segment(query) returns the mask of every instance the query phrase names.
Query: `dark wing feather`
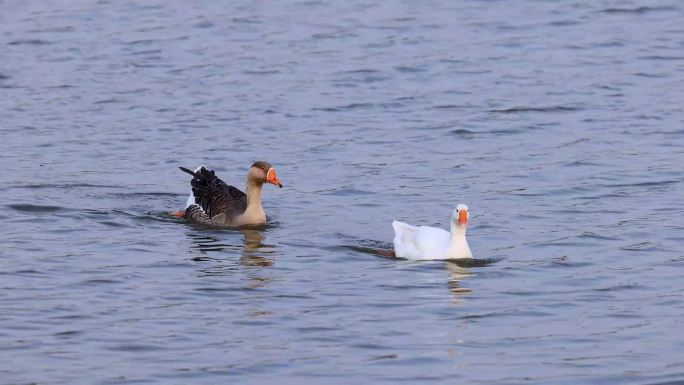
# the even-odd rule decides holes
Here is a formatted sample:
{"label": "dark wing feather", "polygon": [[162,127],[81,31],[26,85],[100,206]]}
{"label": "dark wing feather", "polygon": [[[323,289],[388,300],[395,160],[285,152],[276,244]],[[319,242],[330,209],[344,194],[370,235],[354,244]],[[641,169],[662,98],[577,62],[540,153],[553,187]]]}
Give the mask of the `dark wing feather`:
{"label": "dark wing feather", "polygon": [[199,205],[210,219],[215,219],[222,214],[225,216],[224,221],[227,223],[233,222],[234,218],[245,212],[247,204],[247,199],[245,194],[235,187],[228,185],[215,175],[214,171],[201,167],[195,174],[191,181],[192,191],[195,198],[195,203]]}

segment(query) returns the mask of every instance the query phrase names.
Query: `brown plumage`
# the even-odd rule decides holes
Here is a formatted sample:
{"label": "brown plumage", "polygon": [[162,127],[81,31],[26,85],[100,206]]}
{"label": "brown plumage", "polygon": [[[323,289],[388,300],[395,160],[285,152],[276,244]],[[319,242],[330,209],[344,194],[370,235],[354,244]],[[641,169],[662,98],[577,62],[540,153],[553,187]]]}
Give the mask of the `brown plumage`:
{"label": "brown plumage", "polygon": [[250,167],[253,167],[258,168],[266,172],[268,172],[269,169],[273,167],[272,166],[270,163],[263,161],[257,161]]}
{"label": "brown plumage", "polygon": [[247,175],[247,194],[241,191],[235,187],[228,185],[215,175],[214,171],[202,166],[195,171],[182,167],[178,167],[183,171],[193,176],[190,183],[192,188],[192,196],[184,213],[184,217],[193,222],[212,226],[225,227],[235,227],[247,225],[258,225],[266,223],[266,217],[261,204],[261,191],[264,183],[269,183],[282,187],[273,167],[268,162],[258,161],[251,166]]}

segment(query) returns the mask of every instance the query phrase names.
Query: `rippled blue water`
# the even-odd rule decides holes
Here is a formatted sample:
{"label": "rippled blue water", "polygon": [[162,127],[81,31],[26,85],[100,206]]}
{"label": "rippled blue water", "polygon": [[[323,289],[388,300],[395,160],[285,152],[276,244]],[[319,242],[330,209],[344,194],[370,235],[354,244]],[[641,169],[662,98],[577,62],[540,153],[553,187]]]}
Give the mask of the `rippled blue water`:
{"label": "rippled blue water", "polygon": [[[0,2],[0,193],[0,384],[281,383],[657,384],[684,381],[681,324],[684,307],[684,172],[684,6],[676,0],[624,1],[243,2]],[[246,169],[256,158],[273,162],[286,188],[264,191],[269,226],[250,231],[207,230],[170,218],[164,213],[183,207],[189,180],[176,167],[209,164],[226,180],[242,188]],[[383,258],[373,251],[392,241],[391,219],[447,227],[452,208],[466,202],[472,213],[469,237],[476,263],[412,262]]]}

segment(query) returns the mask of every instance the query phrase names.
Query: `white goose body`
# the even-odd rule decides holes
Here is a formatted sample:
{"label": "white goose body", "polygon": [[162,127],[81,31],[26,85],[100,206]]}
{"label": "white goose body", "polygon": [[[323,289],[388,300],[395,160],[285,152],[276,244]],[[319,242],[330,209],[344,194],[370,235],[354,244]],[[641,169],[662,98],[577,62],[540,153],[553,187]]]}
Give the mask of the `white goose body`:
{"label": "white goose body", "polygon": [[412,260],[455,259],[466,258],[473,258],[465,236],[468,216],[468,207],[459,204],[452,217],[451,224],[451,233],[439,228],[424,226],[414,226],[398,221],[393,221],[392,225],[395,233],[393,240],[395,255],[400,258]]}

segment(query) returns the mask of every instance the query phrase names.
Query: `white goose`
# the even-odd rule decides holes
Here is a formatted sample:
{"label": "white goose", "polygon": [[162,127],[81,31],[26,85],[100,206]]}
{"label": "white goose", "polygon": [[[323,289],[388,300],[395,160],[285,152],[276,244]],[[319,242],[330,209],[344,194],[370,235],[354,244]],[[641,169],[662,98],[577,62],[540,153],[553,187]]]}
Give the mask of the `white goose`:
{"label": "white goose", "polygon": [[451,233],[439,228],[424,226],[414,226],[395,220],[392,224],[395,234],[393,242],[396,257],[412,260],[473,258],[466,239],[466,230],[468,218],[468,207],[463,204],[459,204],[452,214],[451,227]]}

